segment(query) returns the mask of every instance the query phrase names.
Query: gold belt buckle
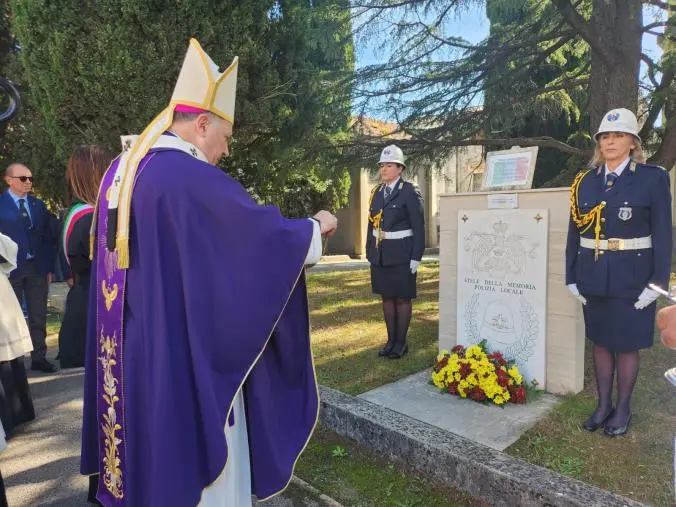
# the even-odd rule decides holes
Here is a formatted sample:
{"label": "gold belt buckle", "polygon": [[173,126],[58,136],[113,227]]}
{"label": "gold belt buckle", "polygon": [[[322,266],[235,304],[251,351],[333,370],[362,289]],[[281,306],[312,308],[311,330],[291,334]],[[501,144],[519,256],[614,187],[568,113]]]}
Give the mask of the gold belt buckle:
{"label": "gold belt buckle", "polygon": [[624,239],[615,238],[613,239],[608,239],[607,241],[608,245],[608,249],[609,251],[613,251],[624,250]]}

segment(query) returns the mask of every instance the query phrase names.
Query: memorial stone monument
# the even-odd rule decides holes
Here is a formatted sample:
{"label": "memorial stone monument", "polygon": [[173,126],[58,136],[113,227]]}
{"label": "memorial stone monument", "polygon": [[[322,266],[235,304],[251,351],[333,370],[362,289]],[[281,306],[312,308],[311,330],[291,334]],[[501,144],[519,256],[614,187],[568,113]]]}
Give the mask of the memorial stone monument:
{"label": "memorial stone monument", "polygon": [[569,188],[530,190],[538,148],[514,148],[488,154],[485,174],[482,188],[491,191],[442,195],[440,199],[440,306],[439,349],[449,349],[458,344],[469,345],[485,339],[489,349],[502,351],[506,358],[514,358],[527,380],[536,380],[540,386],[553,393],[579,392],[583,388],[584,366],[584,331],[581,306],[569,293],[565,285],[565,248],[569,216]]}

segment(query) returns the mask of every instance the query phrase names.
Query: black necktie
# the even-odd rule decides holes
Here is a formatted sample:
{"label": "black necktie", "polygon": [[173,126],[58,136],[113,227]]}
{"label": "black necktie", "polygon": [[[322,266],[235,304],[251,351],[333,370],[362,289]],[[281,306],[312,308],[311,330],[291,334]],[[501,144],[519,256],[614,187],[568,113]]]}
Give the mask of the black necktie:
{"label": "black necktie", "polygon": [[606,177],[605,191],[609,191],[612,188],[616,181],[618,177],[614,172],[609,172]]}
{"label": "black necktie", "polygon": [[390,195],[392,190],[389,186],[386,186],[385,189],[385,197],[386,199],[389,198]]}
{"label": "black necktie", "polygon": [[24,226],[29,236],[29,254],[33,255],[32,239],[31,234],[32,226],[32,222],[27,210],[25,206],[25,199],[19,199],[19,210],[21,218],[24,224]]}
{"label": "black necktie", "polygon": [[18,200],[19,204],[19,211],[25,226],[28,231],[32,228],[32,222],[27,210],[25,206],[25,199],[20,199]]}

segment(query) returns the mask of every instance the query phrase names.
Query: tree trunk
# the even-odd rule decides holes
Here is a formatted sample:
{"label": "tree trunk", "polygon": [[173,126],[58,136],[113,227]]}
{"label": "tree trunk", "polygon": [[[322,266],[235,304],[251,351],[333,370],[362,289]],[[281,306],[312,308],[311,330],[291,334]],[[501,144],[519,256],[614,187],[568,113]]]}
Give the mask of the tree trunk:
{"label": "tree trunk", "polygon": [[593,9],[590,24],[601,47],[609,49],[603,54],[592,47],[590,98],[590,131],[596,132],[603,116],[608,110],[623,107],[636,113],[638,104],[638,89],[642,36],[642,10],[640,0],[593,0]]}
{"label": "tree trunk", "polygon": [[[668,86],[662,117],[664,130],[661,144],[649,160],[649,162],[664,166],[667,170],[671,170],[676,164],[676,80],[672,80],[666,86]],[[665,28],[665,34],[662,44],[663,53],[662,60],[664,66],[663,71],[663,81],[676,73],[676,28],[673,24]],[[668,13],[669,19],[676,15],[676,6],[670,6]],[[672,172],[671,178],[675,177]]]}

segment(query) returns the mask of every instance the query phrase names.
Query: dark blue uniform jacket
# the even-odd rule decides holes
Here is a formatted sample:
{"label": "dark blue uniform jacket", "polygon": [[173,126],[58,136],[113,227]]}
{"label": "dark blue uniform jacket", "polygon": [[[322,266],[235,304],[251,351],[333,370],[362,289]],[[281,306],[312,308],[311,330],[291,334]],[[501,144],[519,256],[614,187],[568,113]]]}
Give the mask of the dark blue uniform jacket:
{"label": "dark blue uniform jacket", "polygon": [[[601,214],[601,239],[652,237],[652,249],[601,251],[596,261],[594,249],[580,247],[580,232],[571,217],[569,226],[566,253],[566,284],[576,283],[581,294],[615,297],[636,298],[649,282],[667,289],[670,275],[672,248],[671,198],[668,172],[658,166],[630,162],[610,190],[605,192],[605,171],[603,167],[587,171],[579,185],[577,203],[581,213],[586,213],[604,200],[606,205]],[[595,239],[593,223],[582,235],[587,238]]]}

